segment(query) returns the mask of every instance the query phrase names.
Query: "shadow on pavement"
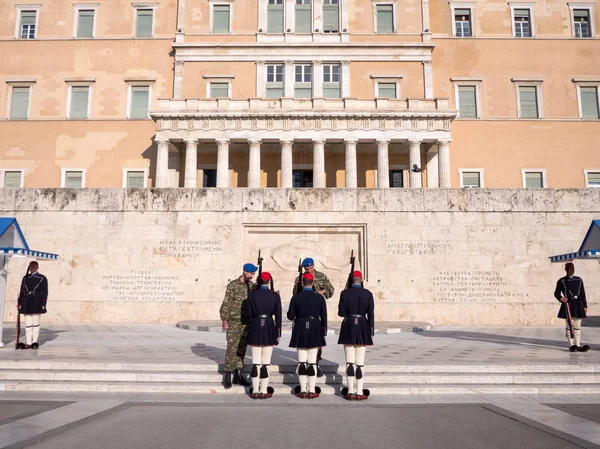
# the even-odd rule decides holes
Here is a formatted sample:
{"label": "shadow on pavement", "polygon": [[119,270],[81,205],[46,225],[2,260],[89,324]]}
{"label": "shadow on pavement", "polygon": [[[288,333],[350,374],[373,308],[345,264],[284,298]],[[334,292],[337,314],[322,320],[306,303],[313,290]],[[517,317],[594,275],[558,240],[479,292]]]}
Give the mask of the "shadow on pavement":
{"label": "shadow on pavement", "polygon": [[555,348],[565,350],[566,348],[566,339],[563,341],[544,339],[529,338],[520,336],[511,336],[496,334],[491,334],[478,332],[458,331],[425,331],[417,335],[428,338],[447,338],[468,341],[477,341],[493,343],[504,345],[524,346],[531,345]]}
{"label": "shadow on pavement", "polygon": [[[47,343],[56,339],[60,333],[68,332],[65,330],[52,330],[41,328],[40,333],[39,339],[39,343],[40,347]],[[3,328],[2,342],[8,347],[12,345],[14,347],[16,340],[16,328]],[[20,342],[25,342],[26,337],[25,334],[25,327],[23,322],[22,324],[20,338]]]}

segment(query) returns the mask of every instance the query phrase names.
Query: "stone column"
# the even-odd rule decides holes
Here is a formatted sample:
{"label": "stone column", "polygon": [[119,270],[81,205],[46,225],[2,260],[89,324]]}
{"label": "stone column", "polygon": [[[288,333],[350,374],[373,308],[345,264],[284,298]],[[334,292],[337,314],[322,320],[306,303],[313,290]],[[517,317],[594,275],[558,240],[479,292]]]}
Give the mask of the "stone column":
{"label": "stone column", "polygon": [[420,170],[421,166],[421,153],[420,155],[421,141],[419,140],[410,140],[409,143],[410,152],[409,155],[409,174],[410,172],[409,184],[410,188],[422,188],[422,177],[421,172],[414,172],[413,169],[416,165]]}
{"label": "stone column", "polygon": [[389,167],[388,150],[389,140],[377,140],[377,188],[389,188]]}
{"label": "stone column", "polygon": [[425,92],[425,99],[434,99],[433,86],[433,80],[432,61],[424,61],[423,64],[424,76]]}
{"label": "stone column", "polygon": [[325,157],[324,150],[325,140],[315,139],[313,141],[313,188],[325,188]]}
{"label": "stone column", "polygon": [[357,188],[357,161],[356,150],[357,140],[353,139],[347,139],[343,142],[345,142],[345,188]]}
{"label": "stone column", "polygon": [[293,184],[293,161],[292,156],[293,140],[281,140],[281,188],[291,188]]}
{"label": "stone column", "polygon": [[248,187],[251,188],[260,188],[260,170],[261,166],[260,162],[261,158],[261,140],[257,139],[249,139],[249,164]]}
{"label": "stone column", "polygon": [[216,141],[218,146],[217,165],[217,173],[216,188],[230,188],[229,163],[229,140],[225,139],[220,139]]}
{"label": "stone column", "polygon": [[439,185],[440,188],[451,188],[450,179],[450,164],[449,145],[449,141],[438,141],[438,163]]}
{"label": "stone column", "polygon": [[185,163],[184,182],[184,188],[197,188],[197,151],[198,139],[185,139],[186,149]]}
{"label": "stone column", "polygon": [[169,147],[170,141],[167,139],[156,139],[157,147],[156,174],[155,187],[161,188],[162,187],[168,187],[169,182],[168,169],[169,151]]}
{"label": "stone column", "polygon": [[181,99],[182,97],[183,73],[184,61],[176,61],[174,64],[174,73],[173,96],[174,99]]}

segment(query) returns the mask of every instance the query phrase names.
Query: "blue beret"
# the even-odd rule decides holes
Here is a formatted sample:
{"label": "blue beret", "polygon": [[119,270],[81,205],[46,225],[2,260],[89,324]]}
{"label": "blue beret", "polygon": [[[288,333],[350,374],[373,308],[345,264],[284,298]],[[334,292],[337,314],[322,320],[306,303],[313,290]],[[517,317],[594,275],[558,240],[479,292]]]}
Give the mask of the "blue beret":
{"label": "blue beret", "polygon": [[247,272],[253,273],[257,271],[258,269],[258,267],[251,263],[247,263],[243,266],[243,270]]}
{"label": "blue beret", "polygon": [[311,258],[305,258],[302,262],[302,266],[304,267],[308,267],[314,265],[314,260]]}

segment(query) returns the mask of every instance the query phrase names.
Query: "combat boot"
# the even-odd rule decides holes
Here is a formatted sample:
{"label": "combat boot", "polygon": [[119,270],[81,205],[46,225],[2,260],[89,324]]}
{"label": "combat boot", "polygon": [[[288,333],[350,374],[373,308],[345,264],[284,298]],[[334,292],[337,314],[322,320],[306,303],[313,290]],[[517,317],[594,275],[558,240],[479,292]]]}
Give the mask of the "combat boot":
{"label": "combat boot", "polygon": [[244,386],[249,386],[252,384],[245,377],[241,372],[241,369],[236,369],[233,374],[233,384]]}
{"label": "combat boot", "polygon": [[232,386],[232,372],[230,371],[226,371],[224,375],[222,384],[225,389],[230,389]]}

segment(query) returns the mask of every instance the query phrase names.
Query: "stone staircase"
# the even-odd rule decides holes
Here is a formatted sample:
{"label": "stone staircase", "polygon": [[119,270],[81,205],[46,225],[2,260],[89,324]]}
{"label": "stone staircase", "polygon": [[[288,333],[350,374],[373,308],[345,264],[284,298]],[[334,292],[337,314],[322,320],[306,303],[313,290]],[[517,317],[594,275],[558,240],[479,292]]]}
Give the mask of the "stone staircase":
{"label": "stone staircase", "polygon": [[[590,364],[576,365],[517,365],[368,365],[364,384],[375,395],[450,394],[600,394],[600,365]],[[222,374],[218,372],[216,364],[103,363],[58,361],[12,360],[0,360],[0,390],[10,391],[91,392],[155,393],[199,393],[244,394],[244,388],[237,386],[225,391],[221,385]],[[271,384],[277,392],[288,394],[296,383],[295,364],[271,366],[272,379]],[[344,379],[344,368],[336,365],[323,365],[324,377],[318,380],[324,394],[338,394]]]}

